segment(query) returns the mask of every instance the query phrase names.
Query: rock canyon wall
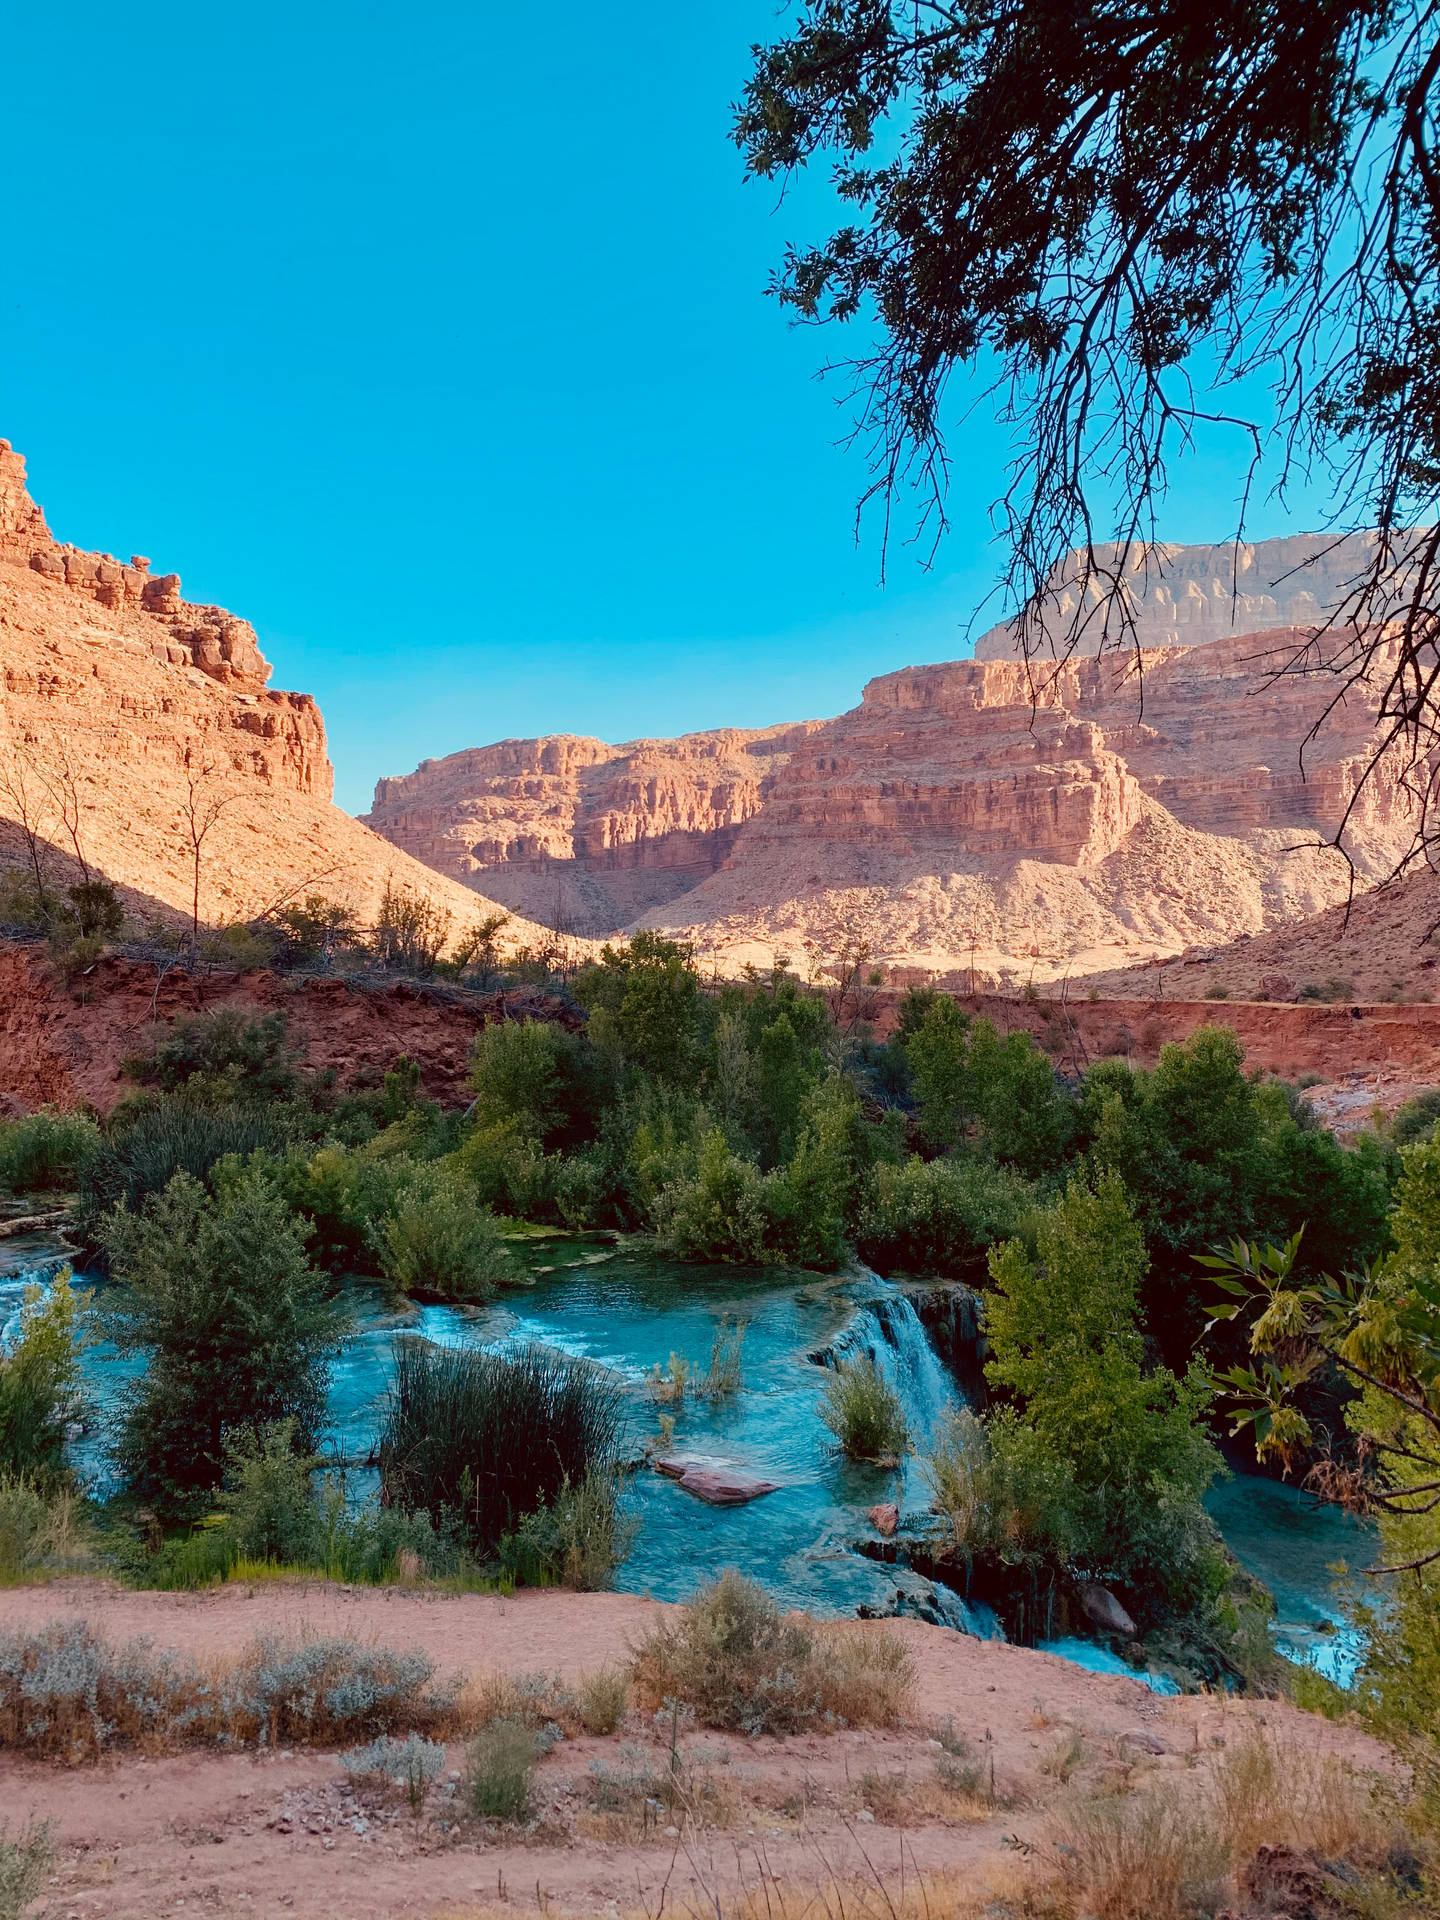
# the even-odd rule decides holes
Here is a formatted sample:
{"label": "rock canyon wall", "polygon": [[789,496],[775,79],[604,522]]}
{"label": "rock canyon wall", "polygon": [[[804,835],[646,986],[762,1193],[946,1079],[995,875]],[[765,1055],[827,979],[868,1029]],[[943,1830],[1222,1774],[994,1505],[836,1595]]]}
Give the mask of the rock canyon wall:
{"label": "rock canyon wall", "polygon": [[141,555],[127,563],[56,542],[28,491],[23,459],[0,439],[0,865],[22,857],[21,814],[40,830],[61,883],[76,867],[67,810],[86,861],[114,881],[136,911],[189,916],[193,884],[188,815],[193,790],[200,816],[216,815],[202,849],[200,910],[204,921],[224,924],[309,890],[346,903],[369,922],[387,885],[425,896],[450,913],[456,930],[475,922],[489,903],[369,831],[331,803],[332,777],[322,718],[311,696],[269,689],[270,670],[251,626],[222,609],[186,603],[176,574],[155,575]]}
{"label": "rock canyon wall", "polygon": [[[1084,655],[1035,675],[993,639],[985,659],[906,669],[870,682],[859,707],[831,721],[616,745],[565,736],[505,743],[440,759],[378,786],[369,824],[420,859],[538,919],[596,937],[643,925],[682,931],[724,969],[786,952],[802,964],[860,937],[880,959],[945,974],[967,969],[1000,986],[1130,965],[1295,922],[1343,899],[1351,880],[1344,858],[1328,846],[1375,752],[1372,708],[1360,691],[1329,711],[1336,683],[1326,676],[1273,678],[1307,629],[1267,624],[1276,611],[1321,618],[1355,556],[1302,573],[1318,542],[1295,540],[1250,550],[1257,589],[1244,604],[1178,623],[1169,617],[1201,576],[1213,579],[1217,549],[1175,550],[1169,596],[1152,624],[1171,641],[1131,654]],[[1414,821],[1394,771],[1382,765],[1351,812],[1345,842],[1363,883],[1386,876],[1410,844]],[[1305,577],[1310,598],[1271,590],[1280,571]]]}

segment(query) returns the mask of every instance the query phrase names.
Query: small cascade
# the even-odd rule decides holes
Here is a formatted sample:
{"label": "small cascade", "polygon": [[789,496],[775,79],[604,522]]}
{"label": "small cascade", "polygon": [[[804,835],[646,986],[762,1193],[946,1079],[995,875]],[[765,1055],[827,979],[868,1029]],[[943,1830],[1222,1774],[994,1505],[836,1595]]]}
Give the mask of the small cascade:
{"label": "small cascade", "polygon": [[19,1334],[21,1312],[27,1290],[37,1284],[45,1289],[71,1262],[69,1254],[57,1254],[36,1260],[32,1259],[30,1264],[0,1273],[0,1346],[8,1347]]}
{"label": "small cascade", "polygon": [[813,1357],[830,1366],[855,1357],[868,1357],[900,1400],[913,1434],[920,1439],[934,1434],[947,1415],[961,1405],[960,1393],[939,1358],[910,1299],[897,1292],[867,1303],[860,1309],[854,1322],[826,1349]]}

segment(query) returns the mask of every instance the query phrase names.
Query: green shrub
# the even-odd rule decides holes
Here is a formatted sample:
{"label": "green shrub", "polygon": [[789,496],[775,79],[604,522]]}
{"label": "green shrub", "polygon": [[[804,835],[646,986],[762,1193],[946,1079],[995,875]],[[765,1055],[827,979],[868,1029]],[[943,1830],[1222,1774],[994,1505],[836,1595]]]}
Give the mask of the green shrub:
{"label": "green shrub", "polygon": [[286,1099],[296,1090],[295,1060],[286,1043],[287,1019],[283,1011],[255,1017],[234,1006],[227,1006],[176,1021],[148,1056],[130,1059],[124,1064],[129,1077],[169,1093],[187,1087],[192,1095],[218,1102],[238,1099],[266,1104]]}
{"label": "green shrub", "polygon": [[623,1720],[629,1705],[630,1683],[628,1674],[619,1668],[603,1667],[582,1675],[575,1687],[578,1718],[584,1731],[594,1737],[612,1734]]}
{"label": "green shrub", "polygon": [[18,1119],[0,1122],[0,1187],[19,1193],[54,1187],[72,1180],[100,1142],[100,1130],[88,1115],[75,1110],[60,1112],[44,1109]]}
{"label": "green shrub", "polygon": [[901,1403],[895,1391],[881,1375],[873,1359],[867,1355],[839,1362],[830,1372],[823,1390],[819,1409],[821,1419],[836,1436],[843,1451],[853,1459],[874,1461],[898,1458],[910,1450],[910,1439]]}
{"label": "green shrub", "polygon": [[506,1251],[492,1217],[456,1175],[440,1167],[420,1167],[400,1193],[396,1210],[379,1228],[371,1228],[386,1280],[402,1293],[443,1300],[482,1300],[512,1271]]}
{"label": "green shrub", "polygon": [[800,1615],[784,1615],[764,1589],[731,1570],[696,1595],[686,1608],[659,1621],[636,1648],[632,1679],[643,1704],[655,1708],[672,1701],[692,1708],[704,1725],[776,1735],[848,1724],[891,1724],[905,1712],[914,1671],[904,1644],[882,1630],[855,1627],[817,1628]]}
{"label": "green shrub", "polygon": [[927,1162],[913,1156],[900,1164],[879,1163],[869,1176],[855,1238],[860,1257],[881,1271],[952,1274],[973,1266],[991,1245],[1014,1235],[1034,1200],[1033,1188],[1016,1172],[977,1158],[939,1159]]}
{"label": "green shrub", "polygon": [[600,1591],[612,1586],[615,1571],[628,1556],[639,1524],[622,1515],[618,1479],[612,1470],[592,1469],[575,1486],[565,1483],[551,1501],[522,1519],[512,1534],[503,1535],[499,1545],[500,1566],[519,1585],[555,1585],[579,1591]]}
{"label": "green shrub", "polygon": [[1390,1135],[1396,1147],[1406,1147],[1431,1136],[1440,1117],[1440,1087],[1423,1090],[1405,1103],[1396,1111],[1390,1126]]}
{"label": "green shrub", "polygon": [[935,1510],[949,1522],[954,1544],[970,1552],[1068,1561],[1079,1543],[1078,1495],[1069,1463],[1048,1453],[1011,1409],[999,1409],[984,1421],[965,1408],[950,1417],[924,1463]]}
{"label": "green shrub", "polygon": [[55,1864],[56,1854],[49,1823],[31,1821],[12,1839],[8,1825],[0,1822],[0,1920],[23,1920],[23,1915],[43,1891]]}
{"label": "green shrub", "polygon": [[287,1419],[237,1433],[227,1448],[225,1486],[218,1502],[235,1558],[298,1565],[311,1564],[318,1548],[319,1517],[311,1480],[320,1458],[297,1450],[295,1421]]}
{"label": "green shrub", "polygon": [[537,1346],[507,1357],[470,1348],[441,1349],[411,1338],[397,1347],[389,1410],[378,1453],[385,1503],[407,1511],[428,1513],[437,1525],[453,1516],[474,1552],[489,1553],[528,1516],[552,1505],[566,1487],[580,1488],[592,1472],[612,1472],[619,1462],[626,1398],[619,1378],[588,1362]]}
{"label": "green shrub", "polygon": [[243,1159],[256,1154],[284,1155],[294,1135],[294,1116],[286,1110],[229,1106],[208,1109],[169,1099],[148,1101],[112,1118],[103,1141],[81,1166],[78,1181],[82,1217],[88,1232],[97,1233],[102,1216],[122,1204],[134,1214],[150,1198],[163,1192],[178,1172],[206,1183],[217,1163],[232,1155]]}
{"label": "green shrub", "polygon": [[467,1181],[478,1204],[517,1219],[549,1218],[551,1210],[552,1186],[556,1165],[512,1118],[476,1127],[446,1162]]}
{"label": "green shrub", "polygon": [[592,1051],[583,1038],[552,1022],[506,1020],[484,1026],[476,1036],[471,1056],[469,1081],[475,1092],[475,1119],[479,1129],[510,1123],[543,1149],[576,1144],[590,1129],[595,1090]]}
{"label": "green shrub", "polygon": [[657,1231],[680,1259],[699,1261],[733,1261],[748,1264],[763,1264],[773,1257],[771,1202],[775,1178],[762,1176],[753,1162],[733,1153],[718,1128],[704,1137],[693,1176],[675,1178],[658,1192],[651,1214]]}
{"label": "green shrub", "polygon": [[0,1474],[29,1476],[48,1487],[65,1478],[64,1452],[66,1428],[82,1407],[80,1357],[83,1338],[82,1316],[88,1296],[77,1296],[72,1289],[70,1269],[66,1268],[46,1288],[37,1283],[26,1288],[22,1304],[19,1332],[8,1353],[0,1354]]}
{"label": "green shrub", "polygon": [[212,1201],[198,1181],[181,1173],[138,1214],[119,1208],[100,1229],[118,1286],[107,1307],[106,1324],[121,1349],[149,1354],[148,1371],[128,1390],[116,1454],[127,1489],[168,1520],[182,1520],[208,1504],[225,1471],[228,1450],[239,1434],[289,1420],[296,1450],[312,1454],[323,1418],[330,1360],[349,1329],[344,1312],[328,1298],[305,1253],[303,1227],[260,1171],[243,1174]]}
{"label": "green shrub", "polygon": [[94,1561],[93,1542],[80,1498],[69,1489],[36,1480],[23,1473],[0,1476],[0,1585],[13,1585],[88,1569]]}
{"label": "green shrub", "polygon": [[499,1721],[481,1730],[470,1747],[466,1779],[467,1796],[471,1810],[477,1817],[519,1821],[528,1810],[532,1776],[539,1755],[537,1734],[533,1729],[514,1721]]}

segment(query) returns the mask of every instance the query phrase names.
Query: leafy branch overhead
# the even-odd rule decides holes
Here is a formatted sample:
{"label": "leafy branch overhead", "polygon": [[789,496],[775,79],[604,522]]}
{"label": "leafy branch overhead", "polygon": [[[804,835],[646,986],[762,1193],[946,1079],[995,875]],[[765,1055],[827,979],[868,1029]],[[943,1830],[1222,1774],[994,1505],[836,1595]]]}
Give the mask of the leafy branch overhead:
{"label": "leafy branch overhead", "polygon": [[[972,373],[1013,431],[1008,485],[997,505],[1022,646],[1029,661],[1134,640],[1125,584],[1142,565],[1171,462],[1203,426],[1228,425],[1242,435],[1254,464],[1276,452],[1281,486],[1320,475],[1331,488],[1335,529],[1376,528],[1330,627],[1277,661],[1277,670],[1329,675],[1337,701],[1363,681],[1420,801],[1430,803],[1439,658],[1432,646],[1440,607],[1440,375],[1440,166],[1434,154],[1440,44],[1434,0],[1230,0],[1223,5],[1074,0],[808,0],[783,39],[759,48],[733,131],[753,175],[782,182],[824,155],[851,217],[818,245],[790,247],[774,290],[803,321],[862,323],[866,343],[849,363],[857,421],[888,530],[898,488],[919,487],[921,528],[944,529],[948,436],[962,410],[951,376]],[[1060,582],[1054,569],[1072,547],[1081,560]]]}

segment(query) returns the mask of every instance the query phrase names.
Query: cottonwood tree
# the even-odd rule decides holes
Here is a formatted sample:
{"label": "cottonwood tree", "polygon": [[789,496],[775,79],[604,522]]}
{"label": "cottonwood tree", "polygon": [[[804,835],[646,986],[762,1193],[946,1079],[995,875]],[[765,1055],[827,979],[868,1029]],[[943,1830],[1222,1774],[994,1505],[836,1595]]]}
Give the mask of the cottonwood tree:
{"label": "cottonwood tree", "polygon": [[[963,409],[951,379],[968,372],[1013,431],[1013,461],[997,508],[1021,643],[1032,670],[1080,644],[1133,645],[1133,615],[1121,585],[1151,539],[1171,460],[1206,426],[1233,426],[1255,462],[1275,452],[1281,490],[1302,476],[1329,483],[1334,530],[1376,529],[1329,627],[1276,662],[1276,671],[1328,675],[1336,702],[1358,689],[1379,711],[1381,750],[1403,765],[1425,816],[1411,858],[1430,849],[1435,797],[1440,604],[1440,158],[1435,151],[1440,90],[1440,8],[1431,0],[1152,0],[805,0],[784,37],[759,48],[733,131],[753,175],[782,182],[823,156],[852,217],[819,245],[791,247],[773,289],[797,317],[814,323],[860,321],[867,342],[848,363],[856,421],[888,532],[898,489],[918,487],[920,527],[937,538],[945,520],[947,433]],[[1080,550],[1065,608],[1053,572],[1069,548]]]}

